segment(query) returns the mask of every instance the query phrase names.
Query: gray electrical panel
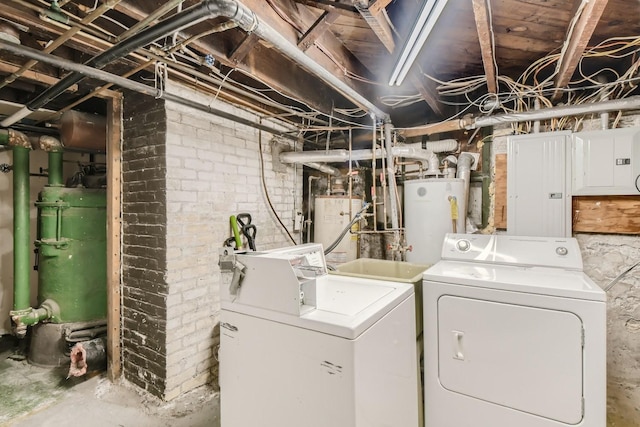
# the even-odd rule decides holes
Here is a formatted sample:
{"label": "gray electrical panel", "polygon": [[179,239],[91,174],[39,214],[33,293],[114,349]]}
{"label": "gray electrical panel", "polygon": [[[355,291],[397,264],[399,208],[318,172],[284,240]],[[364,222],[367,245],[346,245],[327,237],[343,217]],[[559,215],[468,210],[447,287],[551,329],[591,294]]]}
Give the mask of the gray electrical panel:
{"label": "gray electrical panel", "polygon": [[511,235],[559,237],[568,237],[572,234],[571,211],[572,196],[571,190],[570,146],[571,132],[557,132],[509,136],[508,145],[507,186],[507,233]]}

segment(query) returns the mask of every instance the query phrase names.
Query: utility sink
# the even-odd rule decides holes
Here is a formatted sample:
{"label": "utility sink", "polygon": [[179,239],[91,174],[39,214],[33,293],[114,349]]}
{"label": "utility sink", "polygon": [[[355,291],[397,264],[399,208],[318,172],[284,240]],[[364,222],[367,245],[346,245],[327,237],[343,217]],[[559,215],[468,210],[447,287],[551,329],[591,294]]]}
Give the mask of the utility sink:
{"label": "utility sink", "polygon": [[423,329],[422,290],[422,276],[424,271],[430,267],[429,265],[422,265],[399,261],[382,260],[367,258],[362,258],[345,263],[338,266],[335,271],[330,271],[330,274],[396,282],[411,283],[414,285],[416,306],[416,336],[420,335]]}

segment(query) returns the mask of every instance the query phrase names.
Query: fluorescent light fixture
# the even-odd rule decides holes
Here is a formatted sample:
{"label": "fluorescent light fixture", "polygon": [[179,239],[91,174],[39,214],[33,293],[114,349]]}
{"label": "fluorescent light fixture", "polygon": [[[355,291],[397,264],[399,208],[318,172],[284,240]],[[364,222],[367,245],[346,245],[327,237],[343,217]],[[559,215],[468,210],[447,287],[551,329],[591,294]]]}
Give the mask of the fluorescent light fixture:
{"label": "fluorescent light fixture", "polygon": [[399,86],[403,82],[415,60],[440,16],[448,0],[426,0],[409,36],[402,50],[393,72],[389,83],[390,87],[394,85]]}

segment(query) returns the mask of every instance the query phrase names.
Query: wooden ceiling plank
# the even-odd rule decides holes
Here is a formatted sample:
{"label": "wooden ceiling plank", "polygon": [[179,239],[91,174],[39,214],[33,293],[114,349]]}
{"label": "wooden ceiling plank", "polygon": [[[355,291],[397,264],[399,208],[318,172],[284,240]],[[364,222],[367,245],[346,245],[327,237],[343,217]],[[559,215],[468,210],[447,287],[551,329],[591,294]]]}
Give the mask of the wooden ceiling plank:
{"label": "wooden ceiling plank", "polygon": [[395,49],[395,42],[393,36],[393,32],[389,23],[385,15],[384,11],[380,10],[373,12],[370,8],[366,0],[355,0],[355,5],[361,15],[378,38],[389,52],[392,53]]}
{"label": "wooden ceiling plank", "polygon": [[[567,86],[577,67],[587,45],[608,3],[608,0],[591,0],[582,10],[572,31],[567,31],[567,38],[565,41],[567,48],[559,61],[558,72],[555,79],[555,90],[554,99],[557,99],[561,94],[560,88]],[[582,1],[583,0],[576,0],[576,10]]]}
{"label": "wooden ceiling plank", "polygon": [[343,15],[350,16],[357,16],[358,12],[354,6],[350,4],[343,3],[338,1],[324,0],[293,0],[294,2],[318,9],[323,10],[330,12],[334,11]]}
{"label": "wooden ceiling plank", "polygon": [[441,117],[445,115],[443,108],[436,91],[434,87],[430,87],[427,82],[416,73],[413,72],[409,74],[409,78],[414,87],[418,90],[423,99],[429,106],[435,114]]}
{"label": "wooden ceiling plank", "polygon": [[497,93],[498,86],[497,81],[497,73],[494,60],[495,54],[493,48],[491,30],[491,24],[489,17],[491,12],[488,8],[489,6],[485,0],[472,0],[473,9],[481,51],[482,59],[489,93]]}
{"label": "wooden ceiling plank", "polygon": [[[373,99],[372,88],[355,80],[344,77],[346,72],[367,78],[371,78],[369,71],[342,43],[331,31],[327,31],[320,35],[311,48],[305,52],[310,57],[335,75],[341,78],[349,85],[367,98]],[[306,8],[296,8],[293,0],[278,0],[283,10],[287,10],[291,19],[304,28],[309,28],[317,21],[318,15]],[[275,13],[263,0],[243,0],[244,4],[250,8],[275,29],[279,31],[291,26],[278,19],[272,18]],[[297,36],[295,41],[289,36],[290,42],[297,44]]]}
{"label": "wooden ceiling plank", "polygon": [[[27,80],[31,82],[48,85],[53,85],[57,83],[61,79],[37,71],[31,70],[24,71],[21,76],[21,79]],[[20,70],[21,66],[2,61],[0,61],[0,73],[7,73],[11,74],[16,72]],[[79,85],[75,84],[71,86],[65,90],[71,92],[75,92],[78,90],[78,86]]]}
{"label": "wooden ceiling plank", "polygon": [[324,12],[322,15],[300,39],[298,42],[298,46],[301,50],[306,51],[314,44],[316,40],[324,34],[329,28],[340,16],[339,12],[332,11],[334,12]]}
{"label": "wooden ceiling plank", "polygon": [[242,61],[259,40],[258,36],[253,33],[248,33],[245,37],[240,44],[237,45],[233,51],[229,54],[228,59],[232,62],[236,64]]}

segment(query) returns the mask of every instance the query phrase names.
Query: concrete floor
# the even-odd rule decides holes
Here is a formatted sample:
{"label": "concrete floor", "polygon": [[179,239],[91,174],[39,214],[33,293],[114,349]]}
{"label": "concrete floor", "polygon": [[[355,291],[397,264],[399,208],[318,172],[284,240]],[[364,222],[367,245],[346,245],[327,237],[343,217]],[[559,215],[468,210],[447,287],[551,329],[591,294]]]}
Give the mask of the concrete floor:
{"label": "concrete floor", "polygon": [[11,351],[0,351],[0,426],[25,427],[50,427],[67,426],[74,423],[91,425],[93,427],[205,427],[220,427],[219,395],[205,386],[167,403],[126,382],[115,384],[107,380],[104,374],[98,374],[85,378],[65,379],[67,369],[44,369],[30,365],[24,361],[10,359]]}

